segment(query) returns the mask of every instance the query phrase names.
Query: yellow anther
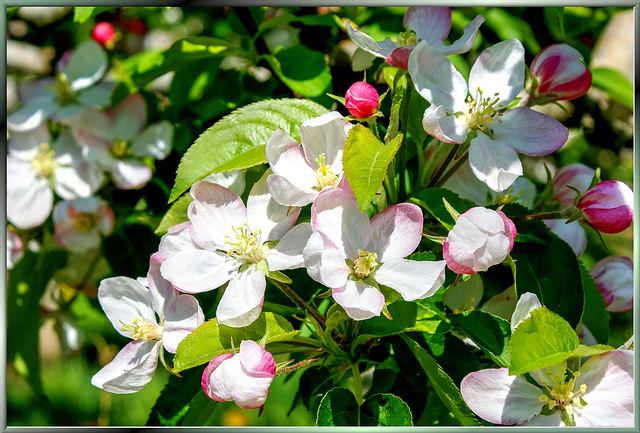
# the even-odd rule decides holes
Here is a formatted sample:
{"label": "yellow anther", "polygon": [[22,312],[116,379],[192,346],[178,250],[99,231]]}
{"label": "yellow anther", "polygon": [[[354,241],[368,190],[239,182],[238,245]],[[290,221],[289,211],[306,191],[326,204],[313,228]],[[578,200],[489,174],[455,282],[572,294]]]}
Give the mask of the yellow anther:
{"label": "yellow anther", "polygon": [[95,219],[92,214],[84,213],[77,213],[74,219],[75,221],[76,230],[81,232],[85,232],[92,228],[95,224]]}
{"label": "yellow anther", "polygon": [[397,39],[397,43],[399,47],[414,45],[416,44],[417,40],[416,34],[412,30],[408,29],[406,31],[398,34]]}
{"label": "yellow anther", "polygon": [[546,395],[542,394],[543,395],[540,395],[538,399],[540,400],[538,401],[545,402],[549,401],[549,399]]}
{"label": "yellow anther", "polygon": [[111,146],[111,151],[114,156],[118,158],[126,157],[132,154],[132,150],[130,149],[129,144],[125,139],[116,138],[113,142]]}
{"label": "yellow anther", "polygon": [[50,147],[48,143],[41,143],[38,147],[37,153],[32,161],[37,175],[40,177],[48,178],[51,177],[55,169],[55,153]]}
{"label": "yellow anther", "polygon": [[61,73],[56,75],[55,86],[57,95],[59,100],[61,104],[65,105],[73,102],[75,98],[73,90],[72,90],[66,74],[65,73]]}
{"label": "yellow anther", "polygon": [[358,252],[358,258],[354,262],[354,273],[357,278],[363,279],[370,275],[370,273],[374,271],[378,264],[375,260],[377,259],[377,253],[371,253],[365,250],[359,249]]}
{"label": "yellow anther", "polygon": [[244,222],[242,225],[231,228],[235,234],[235,242],[231,242],[228,235],[225,236],[226,239],[224,243],[230,247],[227,253],[227,257],[233,257],[244,263],[258,263],[262,258],[262,251],[261,253],[262,241],[261,239],[262,229],[257,229],[254,234],[249,231],[247,222]]}
{"label": "yellow anther", "polygon": [[326,164],[325,153],[321,153],[316,161],[319,165],[316,175],[317,189],[320,190],[326,186],[330,186],[334,187],[338,185],[339,181],[338,177],[333,173],[329,165]]}
{"label": "yellow anther", "polygon": [[138,316],[126,324],[122,323],[122,331],[133,333],[131,337],[136,340],[142,339],[143,340],[157,340],[162,338],[163,327],[153,323],[151,320]]}

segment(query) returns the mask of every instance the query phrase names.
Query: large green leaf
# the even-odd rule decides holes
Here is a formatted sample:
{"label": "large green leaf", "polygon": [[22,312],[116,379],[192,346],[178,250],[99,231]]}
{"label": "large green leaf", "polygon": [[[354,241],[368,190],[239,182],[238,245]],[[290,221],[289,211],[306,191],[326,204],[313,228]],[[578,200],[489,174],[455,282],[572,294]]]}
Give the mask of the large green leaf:
{"label": "large green leaf", "polygon": [[83,23],[95,16],[101,13],[115,8],[113,7],[74,7],[74,23]]}
{"label": "large green leaf", "polygon": [[218,324],[216,317],[210,320],[194,330],[179,344],[173,361],[174,365],[173,371],[177,372],[209,362],[214,357],[223,353],[229,353],[231,349],[231,337],[234,341],[234,345],[238,348],[242,340],[249,340],[260,341],[269,330],[267,343],[290,339],[298,333],[286,319],[271,312],[262,312],[258,318],[251,325],[241,328],[235,328]]}
{"label": "large green leaf", "polygon": [[592,277],[580,262],[580,268],[584,292],[584,311],[581,321],[593,335],[598,343],[605,344],[608,342],[610,331],[610,317],[609,313],[606,309],[606,305],[602,294],[596,285]]}
{"label": "large green leaf", "polygon": [[633,99],[634,95],[633,90],[633,86],[629,79],[618,70],[607,68],[591,68],[592,76],[592,86],[597,87],[606,92],[611,99],[631,109],[633,108]]}
{"label": "large green leaf", "polygon": [[175,426],[179,425],[189,408],[190,402],[197,393],[202,390],[201,386],[202,372],[197,370],[189,370],[182,373],[180,377],[173,375],[170,376],[167,383],[152,408],[146,425],[151,426]]}
{"label": "large green leaf", "polygon": [[176,181],[171,193],[170,202],[176,199],[196,181],[212,173],[248,168],[266,162],[265,145],[275,130],[281,129],[293,136],[299,136],[299,126],[305,121],[323,114],[329,111],[318,104],[307,100],[291,99],[281,99],[279,100],[267,100],[248,105],[234,111],[216,123],[201,135],[188,150],[182,159],[177,171]]}
{"label": "large green leaf", "polygon": [[564,7],[544,7],[544,15],[545,21],[550,32],[556,41],[563,41],[565,37],[564,26]]}
{"label": "large green leaf", "polygon": [[545,307],[541,307],[532,311],[530,316],[521,322],[512,334],[510,342],[510,350],[511,362],[509,368],[509,375],[518,375],[534,370],[551,366],[563,361],[572,355],[573,351],[579,347],[579,341],[578,337],[570,324],[560,316]]}
{"label": "large green leaf", "polygon": [[457,314],[448,315],[448,318],[453,326],[457,328],[463,332],[498,364],[502,367],[509,367],[509,349],[510,325],[508,321],[481,310],[473,310]]}
{"label": "large green leaf", "polygon": [[515,243],[511,256],[515,260],[516,276],[516,289],[518,297],[527,292],[535,293],[542,304],[551,310],[559,314],[574,327],[579,323],[583,311],[584,297],[581,274],[578,261],[575,254],[569,245],[552,232],[540,221],[515,221],[518,233],[531,235],[543,241],[544,245],[536,243]]}
{"label": "large green leaf", "polygon": [[432,310],[424,305],[413,302],[407,302],[403,300],[399,300],[388,306],[388,310],[393,320],[390,320],[383,316],[378,316],[362,322],[359,333],[354,343],[354,347],[367,341],[372,338],[384,337],[401,333],[415,331],[426,332],[431,334],[448,332],[452,328],[451,325],[444,321],[437,312]]}
{"label": "large green leaf", "polygon": [[326,62],[324,54],[318,51],[312,50],[303,45],[294,45],[294,46],[277,51],[275,55],[269,55],[265,57],[278,77],[292,90],[303,96],[310,98],[326,97],[326,93],[332,92],[332,77],[331,72]]}
{"label": "large green leaf", "polygon": [[414,354],[420,365],[425,372],[431,384],[444,404],[456,417],[462,425],[469,426],[478,426],[481,424],[465,402],[458,388],[449,376],[429,353],[416,342],[402,333],[401,336]]}
{"label": "large green leaf", "polygon": [[261,23],[258,28],[258,35],[268,29],[285,24],[293,22],[300,22],[308,26],[320,26],[343,27],[339,19],[335,14],[315,15],[309,15],[297,16],[291,13],[286,13],[269,19]]}
{"label": "large green leaf", "polygon": [[344,388],[338,387],[330,390],[323,398],[318,409],[317,426],[412,426],[412,416],[408,405],[400,398],[392,394],[375,394],[364,401],[360,408],[352,392]]}
{"label": "large green leaf", "polygon": [[443,198],[459,213],[461,214],[473,207],[478,206],[469,200],[461,198],[455,193],[445,188],[429,188],[422,191],[416,195],[414,201],[426,209],[426,210],[450,231],[456,222],[447,210],[444,203]]}
{"label": "large green leaf", "polygon": [[193,201],[193,197],[189,194],[185,194],[172,204],[170,208],[163,217],[155,231],[155,234],[161,236],[165,234],[169,228],[177,224],[188,221],[187,211],[190,203]]}
{"label": "large green leaf", "polygon": [[369,129],[360,123],[350,129],[345,145],[343,157],[344,172],[354,193],[361,211],[365,211],[370,204],[374,196],[382,184],[389,164],[393,159],[402,141],[402,134],[397,135],[393,140],[386,144],[377,139]]}

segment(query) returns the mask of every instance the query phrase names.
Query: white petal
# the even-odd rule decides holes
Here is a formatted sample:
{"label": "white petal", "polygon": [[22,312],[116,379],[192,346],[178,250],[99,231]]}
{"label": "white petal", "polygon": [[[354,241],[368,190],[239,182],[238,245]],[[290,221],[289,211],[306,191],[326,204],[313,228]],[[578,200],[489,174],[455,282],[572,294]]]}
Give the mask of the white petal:
{"label": "white petal", "polygon": [[166,158],[170,152],[172,148],[174,130],[172,125],[167,121],[161,121],[146,128],[140,135],[133,139],[131,146],[132,153],[139,157],[152,157],[158,160],[162,160]]}
{"label": "white petal", "polygon": [[520,424],[539,414],[544,404],[538,399],[543,394],[541,389],[531,384],[520,376],[509,376],[506,368],[498,369],[485,369],[468,374],[461,382],[460,391],[467,405],[478,415],[484,419],[495,424]]}
{"label": "white petal", "polygon": [[478,88],[483,89],[483,96],[491,98],[497,93],[499,98],[495,105],[500,104],[506,106],[512,102],[524,86],[525,71],[524,54],[524,48],[518,39],[510,39],[498,43],[484,50],[477,59],[471,70],[469,78],[469,92],[475,96]]}
{"label": "white petal", "polygon": [[162,253],[158,252],[151,255],[149,268],[145,282],[140,284],[146,285],[149,290],[153,308],[162,321],[165,309],[170,307],[169,306],[174,302],[178,295],[176,290],[169,281],[164,278],[161,274]]}
{"label": "white petal", "polygon": [[485,20],[485,19],[482,15],[478,15],[470,22],[463,27],[463,35],[457,40],[450,45],[447,46],[443,44],[435,42],[433,45],[446,55],[448,55],[464,53],[470,50],[474,44],[477,36],[478,29]]}
{"label": "white petal", "polygon": [[108,149],[116,137],[113,121],[108,115],[96,108],[92,107],[85,107],[74,121],[71,128],[76,142],[81,146],[88,146],[100,149]]}
{"label": "white petal", "polygon": [[586,392],[582,397],[589,406],[598,406],[607,401],[616,403],[629,411],[634,411],[634,386],[633,351],[625,350],[616,350],[592,357],[580,367],[580,376],[576,379],[575,388],[579,389],[581,384],[586,384]]}
{"label": "white petal", "polygon": [[324,285],[330,288],[337,288],[342,287],[347,283],[347,279],[352,272],[351,268],[346,264],[344,255],[322,232],[314,232],[311,236],[303,252],[304,264],[310,277]]}
{"label": "white petal", "polygon": [[515,310],[511,318],[511,331],[513,332],[521,322],[530,316],[531,312],[535,309],[542,307],[542,306],[536,294],[528,292],[522,295],[518,300]]}
{"label": "white petal", "polygon": [[466,140],[468,125],[464,117],[460,117],[453,115],[447,115],[442,105],[430,105],[424,112],[422,123],[423,127],[426,132],[439,140],[447,143],[458,144],[462,143]]}
{"label": "white petal", "polygon": [[[285,132],[277,129],[266,144],[266,154],[267,160],[274,174],[283,177],[297,189],[309,192],[316,186],[316,172],[305,159],[303,147]],[[277,189],[269,187],[276,198],[281,195]],[[298,204],[286,203],[279,201],[281,204],[290,205],[296,205]],[[286,194],[286,191],[282,191],[282,195]]]}
{"label": "white petal", "polygon": [[155,371],[157,366],[159,350],[161,350],[160,342],[152,341],[138,340],[129,343],[119,352],[113,360],[92,377],[91,382],[93,385],[106,391],[117,394],[127,394],[137,392],[146,386],[151,380]]}
{"label": "white petal", "polygon": [[7,218],[12,224],[21,229],[33,228],[43,223],[47,218],[51,212],[53,205],[53,192],[47,179],[35,176],[33,171],[31,162],[23,161],[9,155],[7,158]]}
{"label": "white petal", "polygon": [[519,424],[522,426],[546,426],[567,427],[564,423],[561,418],[562,411],[558,410],[551,415],[546,416],[542,415],[538,415],[533,418],[529,421]]}
{"label": "white petal", "polygon": [[220,324],[235,327],[244,327],[249,325],[255,321],[261,312],[266,284],[266,279],[263,273],[255,269],[254,265],[239,273],[233,278],[230,281],[217,308],[216,316]]}
{"label": "white petal", "polygon": [[180,342],[189,334],[204,322],[204,316],[196,298],[190,295],[180,295],[170,304],[166,304],[167,307],[164,313],[165,319],[162,340],[163,345],[166,350],[171,353],[175,353]]}
{"label": "white petal", "polygon": [[352,27],[348,19],[346,27],[349,36],[359,47],[373,55],[384,58],[387,56],[381,53],[382,49],[376,42],[375,40],[365,33]]}
{"label": "white petal", "polygon": [[109,106],[111,102],[111,95],[117,83],[113,82],[101,82],[87,89],[83,89],[77,96],[77,100],[85,107],[102,107]]}
{"label": "white petal", "polygon": [[274,248],[268,251],[265,255],[268,264],[269,270],[276,271],[299,268],[304,265],[303,251],[312,233],[312,229],[310,223],[302,223],[293,227],[278,243]]}
{"label": "white petal", "polygon": [[626,409],[617,402],[608,400],[606,401],[600,401],[595,404],[591,404],[579,409],[574,409],[574,423],[576,427],[623,427],[630,428],[634,427],[634,416],[633,412]]}
{"label": "white petal", "polygon": [[465,100],[467,96],[467,85],[465,79],[455,68],[451,62],[446,56],[423,40],[412,50],[408,64],[408,70],[418,93],[433,105],[442,106],[446,113],[464,112],[466,107]]}
{"label": "white petal", "polygon": [[201,249],[193,249],[180,251],[162,262],[161,269],[162,276],[171,282],[178,290],[188,293],[198,293],[215,289],[228,281],[234,274],[239,264],[237,260],[226,257],[226,254],[220,252]]}
{"label": "white petal", "polygon": [[414,31],[418,40],[425,40],[432,45],[437,41],[442,41],[448,37],[451,25],[451,9],[448,7],[410,7],[405,14],[403,22],[404,26]]}
{"label": "white petal", "polygon": [[477,137],[471,141],[469,152],[469,162],[472,169],[477,178],[485,183],[488,187],[497,192],[503,191],[511,186],[516,179],[523,174],[522,165],[516,152],[503,141],[492,140],[481,132],[479,132]]}
{"label": "white petal", "polygon": [[306,160],[310,166],[314,168],[319,166],[316,160],[320,154],[324,154],[326,162],[336,176],[342,173],[342,155],[347,136],[345,129],[345,122],[339,112],[333,111],[306,121],[300,126],[300,137]]}
{"label": "white petal", "polygon": [[114,123],[115,129],[114,133],[117,138],[127,141],[131,140],[139,134],[146,122],[146,118],[147,108],[145,100],[140,93],[134,93],[123,100],[114,108],[111,114]]}
{"label": "white petal", "polygon": [[367,247],[367,251],[378,253],[377,262],[385,262],[391,259],[403,258],[415,251],[422,238],[423,218],[422,212],[417,205],[406,203],[401,203],[387,208],[372,218],[370,222],[371,228],[369,243]]}
{"label": "white petal", "polygon": [[405,301],[410,301],[426,298],[434,294],[444,283],[445,277],[446,262],[444,260],[436,261],[417,261],[402,259],[395,259],[384,262],[373,274],[374,279],[380,284],[390,287],[400,293]]}
{"label": "white petal", "polygon": [[258,229],[262,229],[262,240],[266,241],[279,240],[293,227],[299,214],[301,209],[298,207],[285,206],[277,203],[269,191],[266,180],[271,175],[271,171],[267,170],[259,181],[254,184],[247,201],[247,210],[248,226],[254,234]]}
{"label": "white petal", "polygon": [[184,250],[192,250],[201,249],[192,239],[189,233],[189,228],[190,222],[186,222],[183,226],[176,230],[167,232],[161,239],[159,249],[164,260],[168,260],[176,254]]}
{"label": "white petal", "polygon": [[46,120],[56,107],[53,101],[53,95],[46,93],[38,97],[30,100],[21,107],[12,113],[7,118],[7,126],[10,131],[23,132],[35,129]]}
{"label": "white petal", "polygon": [[142,188],[150,179],[152,175],[152,172],[150,167],[139,161],[132,159],[128,159],[124,160],[118,160],[112,169],[111,174],[116,185],[120,189],[126,190]]}
{"label": "white petal", "polygon": [[554,152],[563,146],[568,137],[568,129],[555,119],[545,114],[533,110],[527,107],[516,107],[506,111],[501,118],[501,123],[492,124],[495,139],[504,141],[517,152],[532,155],[546,155]]}
{"label": "white petal", "polygon": [[361,280],[352,281],[348,280],[345,286],[341,288],[333,288],[332,295],[335,301],[342,306],[350,317],[355,320],[365,320],[380,315],[385,302],[384,297],[379,290],[366,284]]}
{"label": "white petal", "polygon": [[95,193],[99,188],[104,180],[104,173],[92,164],[87,162],[80,162],[67,166],[62,166],[57,168],[54,173],[54,182],[55,192],[64,199],[69,200],[81,197],[88,197]]}
{"label": "white petal", "polygon": [[98,299],[107,317],[118,332],[122,335],[131,338],[132,333],[129,331],[123,331],[122,327],[136,317],[141,317],[156,323],[155,313],[152,306],[151,296],[149,290],[136,281],[130,278],[123,276],[104,279],[100,284],[98,291]]}
{"label": "white petal", "polygon": [[[35,128],[34,129],[22,132],[15,131],[11,130],[8,142],[9,153],[14,154],[19,151],[21,155],[25,155],[32,154],[35,149],[42,143],[51,144],[51,135],[46,124],[42,123]],[[22,152],[28,152],[27,154],[23,154]]]}
{"label": "white petal", "polygon": [[[301,189],[282,176],[272,174],[267,177],[267,183],[269,190],[276,201],[277,202],[289,206],[304,206],[314,201],[318,194],[318,192],[310,188]],[[305,165],[307,164],[305,160]]]}
{"label": "white petal", "polygon": [[66,75],[72,91],[76,91],[90,86],[99,80],[104,74],[107,68],[107,55],[103,48],[93,40],[89,39],[76,48],[72,53],[68,63],[65,67],[63,71]]}
{"label": "white petal", "polygon": [[214,183],[229,189],[235,194],[239,196],[244,192],[245,187],[245,183],[244,172],[240,170],[228,171],[230,172],[212,173],[201,180]]}

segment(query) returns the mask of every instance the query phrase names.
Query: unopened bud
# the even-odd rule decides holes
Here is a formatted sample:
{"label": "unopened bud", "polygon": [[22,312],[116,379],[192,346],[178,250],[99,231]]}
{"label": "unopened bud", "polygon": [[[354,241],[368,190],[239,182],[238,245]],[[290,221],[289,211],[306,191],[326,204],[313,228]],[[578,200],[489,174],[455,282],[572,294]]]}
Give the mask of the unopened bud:
{"label": "unopened bud", "polygon": [[378,112],[379,96],[375,88],[367,83],[362,81],[353,84],[347,91],[345,95],[345,105],[352,116],[361,119],[367,118]]}

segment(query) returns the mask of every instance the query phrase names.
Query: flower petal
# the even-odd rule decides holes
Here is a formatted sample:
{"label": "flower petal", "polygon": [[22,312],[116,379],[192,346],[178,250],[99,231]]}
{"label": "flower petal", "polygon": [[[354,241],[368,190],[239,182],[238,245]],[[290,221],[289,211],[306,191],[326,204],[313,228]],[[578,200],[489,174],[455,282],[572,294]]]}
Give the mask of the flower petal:
{"label": "flower petal", "polygon": [[156,324],[155,313],[152,306],[151,295],[148,289],[135,280],[127,277],[120,276],[105,279],[101,281],[98,291],[98,299],[106,315],[118,333],[126,337],[131,338],[132,332],[122,330],[123,325],[129,323],[133,318],[140,317],[150,320]]}
{"label": "flower petal", "polygon": [[161,269],[162,276],[171,282],[178,290],[188,293],[198,293],[215,289],[219,287],[235,275],[235,271],[239,265],[238,261],[232,258],[228,258],[225,254],[221,252],[202,249],[193,249],[180,251],[162,262]]}
{"label": "flower petal", "polygon": [[169,352],[175,354],[179,343],[189,334],[199,326],[204,323],[204,315],[196,298],[190,295],[179,295],[173,302],[165,304],[163,331],[162,342],[165,349]]}
{"label": "flower petal", "polygon": [[512,102],[524,86],[525,71],[524,54],[524,48],[521,42],[516,39],[510,39],[498,43],[484,50],[477,59],[470,72],[469,81],[469,90],[472,95],[476,94],[478,88],[482,89],[484,97],[493,98],[496,93],[498,99],[494,106],[501,104],[505,106]]}
{"label": "flower petal", "polygon": [[349,317],[355,320],[365,320],[380,315],[385,301],[383,294],[377,289],[366,284],[361,280],[352,281],[348,280],[343,288],[333,288],[332,293],[334,300],[344,308]]}
{"label": "flower petal", "polygon": [[541,389],[531,384],[520,376],[509,376],[508,369],[504,368],[497,369],[486,369],[470,373],[462,379],[460,390],[464,400],[475,413],[484,419],[495,424],[520,424],[529,420],[539,414],[544,404],[539,398],[543,394]]}
{"label": "flower petal", "polygon": [[191,225],[189,231],[194,241],[203,248],[214,250],[222,248],[225,244],[225,236],[229,236],[231,239],[235,238],[234,228],[247,222],[247,211],[242,199],[227,188],[208,182],[199,181],[192,186],[191,191],[194,201],[189,205],[188,214]]}
{"label": "flower petal", "polygon": [[264,300],[264,295],[266,284],[266,279],[263,273],[259,271],[252,265],[248,269],[244,270],[231,279],[221,299],[217,309],[216,315],[218,323],[232,327],[244,327],[249,325],[257,319],[261,311]]}
{"label": "flower petal", "polygon": [[231,190],[234,194],[241,195],[244,191],[245,187],[245,183],[244,172],[241,170],[235,170],[227,172],[213,173],[209,175],[201,180],[214,183],[227,188]]}
{"label": "flower petal", "polygon": [[114,133],[117,138],[127,141],[131,140],[139,134],[146,122],[146,116],[147,108],[145,100],[140,93],[134,93],[122,100],[113,110],[111,114],[114,124],[115,129]]}
{"label": "flower petal", "polygon": [[87,162],[81,162],[66,166],[59,166],[54,173],[54,184],[55,192],[66,201],[80,197],[88,197],[95,193],[102,184],[104,177],[104,173],[92,164]]}
{"label": "flower petal", "polygon": [[478,136],[471,141],[469,152],[469,162],[472,170],[478,179],[482,181],[493,190],[497,192],[503,191],[510,187],[518,177],[523,175],[522,165],[516,152],[503,141],[493,140],[482,133],[478,131]]}
{"label": "flower petal", "polygon": [[372,218],[370,222],[371,228],[367,250],[378,254],[378,262],[385,262],[391,259],[403,258],[415,251],[422,238],[423,218],[422,212],[417,205],[408,203],[401,203],[387,208]]}
{"label": "flower petal", "polygon": [[634,427],[634,415],[632,411],[626,409],[616,401],[599,401],[598,403],[574,410],[574,425],[577,427],[625,427],[630,428]]}
{"label": "flower petal", "polygon": [[91,382],[93,385],[106,391],[117,394],[127,394],[137,392],[146,386],[151,380],[156,369],[158,361],[158,355],[161,348],[160,342],[140,340],[136,340],[126,345],[116,356],[113,360],[92,377]]}
{"label": "flower petal", "polygon": [[413,50],[409,58],[408,70],[417,92],[433,105],[442,106],[446,113],[452,114],[458,112],[464,112],[466,108],[465,100],[467,96],[467,85],[465,80],[446,56],[425,41],[421,41]]}
{"label": "flower petal", "polygon": [[334,174],[338,175],[342,173],[342,156],[347,136],[345,129],[346,122],[342,120],[342,116],[339,112],[333,111],[305,121],[300,127],[300,137],[305,157],[309,165],[313,168],[320,166],[316,160],[321,154],[324,154],[326,162],[331,168]]}
{"label": "flower petal", "polygon": [[471,49],[475,42],[479,28],[485,20],[484,16],[478,15],[470,22],[463,27],[463,35],[457,40],[450,45],[445,45],[438,41],[433,43],[434,47],[440,50],[443,54],[448,55],[464,53]]}
{"label": "flower petal", "polygon": [[301,189],[292,183],[284,177],[279,175],[272,174],[268,176],[267,181],[268,188],[276,202],[290,206],[304,206],[314,201],[318,194],[317,191],[310,189]]}
{"label": "flower petal", "polygon": [[162,321],[165,309],[169,307],[174,302],[178,295],[176,290],[171,283],[162,276],[161,271],[161,266],[163,259],[161,252],[155,252],[150,258],[150,262],[146,280],[146,285],[149,290],[154,311],[159,315]]}
{"label": "flower petal", "polygon": [[101,82],[87,89],[85,89],[77,95],[77,100],[82,106],[89,107],[102,107],[109,106],[111,102],[111,95],[117,83],[115,82]]}
{"label": "flower petal", "polygon": [[[633,351],[627,350],[614,350],[603,354],[592,357],[580,367],[580,373],[575,383],[575,389],[579,389],[581,384],[586,384],[586,392],[581,398],[588,404],[589,408],[598,406],[605,402],[614,402],[631,412],[634,410],[634,371],[633,366],[634,362]],[[587,412],[585,407],[582,411]]]}
{"label": "flower petal", "polygon": [[511,331],[513,332],[522,321],[529,317],[532,311],[543,306],[536,295],[527,291],[526,293],[522,294],[518,300],[515,310],[511,318]]}
{"label": "flower petal", "polygon": [[46,93],[38,97],[25,102],[20,108],[10,114],[7,118],[7,126],[10,131],[23,132],[32,130],[42,124],[50,114],[54,111],[55,107],[53,95]]}
{"label": "flower petal", "polygon": [[402,259],[393,259],[384,262],[373,274],[374,279],[380,284],[390,287],[400,293],[405,301],[412,301],[418,299],[423,299],[433,295],[444,283],[446,264],[444,260],[436,261],[417,261]]}
{"label": "flower petal", "polygon": [[373,55],[384,58],[389,53],[383,54],[381,53],[382,49],[376,42],[375,40],[365,33],[361,31],[356,29],[351,25],[350,20],[347,20],[346,30],[349,36],[359,47]]}
{"label": "flower petal", "polygon": [[86,88],[97,82],[104,74],[107,68],[107,56],[105,50],[97,43],[90,39],[80,45],[74,49],[68,62],[63,71],[72,90],[75,91]]}
{"label": "flower petal", "polygon": [[80,113],[72,125],[72,130],[74,138],[80,146],[88,146],[100,149],[109,149],[116,136],[113,122],[111,118],[103,112],[93,107],[85,107]]}
{"label": "flower petal", "polygon": [[128,190],[142,188],[150,179],[152,175],[152,171],[150,167],[139,161],[132,159],[128,159],[124,160],[118,160],[112,168],[111,173],[114,182],[119,189]]}
{"label": "flower petal", "polygon": [[321,232],[314,232],[309,239],[303,252],[304,264],[310,277],[324,285],[330,288],[337,288],[342,287],[347,283],[347,279],[352,272],[351,268],[346,264],[343,252]]}
{"label": "flower petal", "polygon": [[190,222],[187,221],[178,227],[171,227],[175,230],[169,230],[162,238],[160,242],[159,251],[162,254],[163,260],[168,260],[176,254],[184,250],[194,250],[201,249],[193,240],[190,235],[189,230]]}
{"label": "flower petal", "polygon": [[462,143],[466,140],[468,125],[465,119],[452,115],[447,115],[442,105],[430,105],[424,112],[422,123],[425,131],[432,136],[439,140],[447,143],[458,144]]}
{"label": "flower petal", "polygon": [[7,219],[16,227],[22,229],[37,227],[47,219],[53,207],[53,193],[47,179],[36,176],[33,171],[31,162],[21,160],[8,154],[7,159]]}
{"label": "flower petal", "polygon": [[151,157],[158,160],[162,160],[166,158],[172,149],[172,145],[174,130],[173,126],[167,121],[161,121],[146,128],[141,134],[134,138],[131,145],[131,149],[134,155],[140,157]]}
{"label": "flower petal", "polygon": [[248,227],[254,234],[258,229],[262,229],[262,241],[268,241],[279,240],[294,226],[301,209],[298,207],[285,206],[278,203],[269,192],[266,180],[272,174],[271,170],[267,170],[259,181],[254,184],[247,200],[247,209]]}
{"label": "flower petal", "polygon": [[555,119],[545,114],[540,113],[527,107],[516,107],[506,111],[501,118],[502,122],[492,124],[495,139],[504,141],[517,152],[532,155],[547,155],[561,148],[568,138],[568,129]]}
{"label": "flower petal", "polygon": [[434,45],[434,42],[446,39],[450,31],[451,23],[451,8],[447,7],[409,7],[404,17],[403,23],[405,27],[414,31],[418,40],[426,40],[430,45]]}
{"label": "flower petal", "polygon": [[22,132],[11,130],[9,135],[8,146],[9,152],[12,154],[20,153],[20,156],[25,155],[25,159],[35,151],[41,143],[52,144],[51,135],[47,126],[43,122],[36,127],[37,128]]}
{"label": "flower petal", "polygon": [[268,265],[270,271],[278,271],[288,269],[294,269],[304,266],[303,251],[312,233],[312,229],[310,223],[302,223],[295,226],[288,232],[284,236],[275,247],[268,251],[265,255]]}

